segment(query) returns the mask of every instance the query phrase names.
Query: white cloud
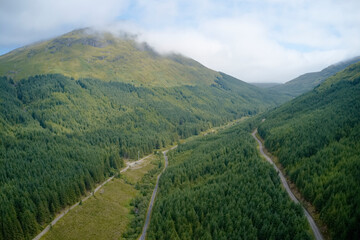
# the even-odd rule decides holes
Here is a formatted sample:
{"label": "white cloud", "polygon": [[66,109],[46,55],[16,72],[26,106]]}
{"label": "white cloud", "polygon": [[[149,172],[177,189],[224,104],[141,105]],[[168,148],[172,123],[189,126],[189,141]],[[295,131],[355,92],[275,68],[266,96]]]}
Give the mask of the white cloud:
{"label": "white cloud", "polygon": [[30,1],[24,0],[12,0],[10,1],[1,1],[0,10],[0,27],[1,31],[0,40],[0,44],[25,44],[51,36],[55,34],[61,34],[64,29],[71,30],[74,28],[107,24],[115,20],[119,13],[121,13],[129,4],[127,0],[94,0],[90,1],[84,0],[60,0],[34,0]]}
{"label": "white cloud", "polygon": [[122,29],[140,34],[142,39],[147,41],[161,52],[178,52],[197,60],[210,68],[228,73],[246,81],[286,81],[306,72],[320,70],[330,64],[360,54],[360,16],[358,12],[360,1],[356,0],[339,1],[333,0],[242,0],[236,1],[226,0],[222,1],[210,0],[175,0],[171,1],[159,0],[150,1],[146,0],[71,0],[55,1],[37,0],[33,1],[14,0],[0,3],[0,47],[13,44],[27,44],[40,39],[54,36],[79,27],[110,25],[109,29]]}
{"label": "white cloud", "polygon": [[163,49],[171,49],[185,54],[203,63],[208,67],[226,72],[246,81],[287,81],[306,72],[319,70],[335,62],[360,54],[360,44],[358,40],[360,36],[360,18],[356,10],[359,4],[353,0],[343,3],[336,1],[286,1],[282,0],[274,1],[242,1],[253,6],[245,11],[238,6],[229,6],[227,17],[214,17],[210,14],[204,14],[203,18],[193,26],[183,29],[172,30],[164,29],[148,33],[151,36],[157,35],[162,37],[151,37],[146,40]]}
{"label": "white cloud", "polygon": [[[326,66],[348,57],[346,51],[341,49],[337,50],[330,49],[322,50],[316,50],[308,52],[302,52],[292,49],[288,49],[283,46],[275,39],[271,35],[264,24],[251,16],[247,16],[240,18],[225,18],[206,21],[198,26],[196,31],[188,29],[153,31],[142,30],[144,39],[161,51],[174,51],[182,53],[199,61],[208,67],[231,74],[245,81],[268,82],[272,81],[281,82],[287,81],[297,76],[306,72],[319,70]],[[306,42],[299,42],[305,45]]]}

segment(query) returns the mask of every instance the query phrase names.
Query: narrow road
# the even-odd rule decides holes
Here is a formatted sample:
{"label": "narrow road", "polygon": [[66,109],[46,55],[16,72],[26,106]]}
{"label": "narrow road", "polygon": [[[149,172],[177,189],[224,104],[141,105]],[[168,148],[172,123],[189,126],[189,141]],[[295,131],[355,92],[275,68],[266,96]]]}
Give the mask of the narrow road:
{"label": "narrow road", "polygon": [[[290,188],[283,174],[274,163],[271,158],[264,153],[264,147],[261,141],[257,138],[256,133],[257,133],[257,129],[256,128],[252,134],[253,138],[258,142],[259,146],[260,152],[270,164],[274,167],[278,174],[285,189],[290,197],[295,203],[299,203],[298,199],[295,197]],[[321,234],[312,217],[304,207],[302,206],[303,209],[306,217],[312,229],[316,239],[319,240],[323,240],[323,238]]]}
{"label": "narrow road", "polygon": [[[79,202],[76,203],[68,208],[63,210],[46,228],[35,237],[34,236],[33,240],[38,240],[46,234],[51,228],[53,226],[64,216],[71,210],[78,206],[81,203]],[[84,202],[87,200],[101,188],[107,183],[113,179],[115,177],[113,176],[109,178],[97,187],[95,188],[93,192],[92,192],[87,196],[80,201]],[[126,163],[127,166],[119,172],[122,173],[126,171],[131,167],[132,167],[137,164],[142,162],[143,161],[147,158],[153,155],[151,154],[139,160],[134,162]]]}
{"label": "narrow road", "polygon": [[[166,153],[170,150],[165,150],[167,151],[163,151],[164,158],[165,160],[165,164],[164,168],[160,174],[158,175],[155,187],[153,191],[151,199],[149,205],[145,221],[143,228],[142,233],[139,239],[140,240],[145,240],[147,231],[150,221],[153,205],[157,192],[158,188],[159,180],[163,172],[164,172],[168,165],[168,158],[166,155]],[[176,148],[178,146],[175,146],[170,149],[171,150],[172,150]]]}

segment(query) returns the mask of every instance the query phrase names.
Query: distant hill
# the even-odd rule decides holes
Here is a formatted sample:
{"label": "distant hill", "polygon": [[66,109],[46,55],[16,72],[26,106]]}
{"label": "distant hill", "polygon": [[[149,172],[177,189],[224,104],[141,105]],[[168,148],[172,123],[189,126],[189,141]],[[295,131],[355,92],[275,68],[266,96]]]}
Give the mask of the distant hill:
{"label": "distant hill", "polygon": [[360,57],[356,57],[351,59],[341,62],[332,65],[326,68],[319,72],[306,73],[284,84],[278,85],[271,88],[271,89],[288,95],[294,97],[298,96],[313,89],[315,87],[322,83],[324,80],[340,71],[344,70],[344,69],[352,64],[360,61]]}
{"label": "distant hill", "polygon": [[235,119],[261,112],[278,105],[289,98],[276,93],[255,87],[223,73],[216,72],[191,59],[178,55],[161,56],[144,43],[137,43],[134,38],[126,35],[119,37],[106,33],[95,32],[89,29],[73,31],[60,37],[18,49],[0,57],[0,87],[0,239],[30,239],[37,233],[63,208],[79,200],[80,196],[93,190],[95,185],[111,175],[117,174],[125,159],[147,154],[214,126],[218,126]]}
{"label": "distant hill", "polygon": [[262,88],[269,88],[274,87],[282,84],[280,83],[249,83],[257,87]]}
{"label": "distant hill", "polygon": [[360,149],[360,62],[351,65],[344,70],[327,79],[313,90],[295,99],[264,115],[265,120],[259,127],[259,133],[265,140],[266,147],[278,157],[290,178],[297,186],[305,198],[313,204],[320,214],[320,218],[327,224],[333,239],[360,239]]}

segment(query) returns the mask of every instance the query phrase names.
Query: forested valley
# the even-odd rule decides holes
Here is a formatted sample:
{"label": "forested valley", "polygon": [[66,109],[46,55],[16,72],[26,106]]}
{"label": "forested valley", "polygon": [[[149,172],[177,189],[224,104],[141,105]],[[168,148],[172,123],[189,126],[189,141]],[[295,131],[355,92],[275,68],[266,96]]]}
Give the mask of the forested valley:
{"label": "forested valley", "polygon": [[255,126],[254,121],[246,121],[217,134],[211,134],[180,145],[177,149],[169,153],[169,167],[160,179],[159,188],[160,190],[155,204],[147,239],[214,239],[218,240],[239,239],[313,239],[302,209],[291,201],[282,186],[275,170],[259,155],[255,142],[250,133]]}
{"label": "forested valley", "polygon": [[[349,64],[332,66],[318,73],[302,75],[290,84],[284,84],[286,94],[267,89],[260,89],[223,73],[210,70],[194,60],[175,54],[161,55],[145,43],[139,43],[131,36],[117,37],[105,32],[98,32],[87,29],[79,29],[59,37],[20,48],[0,56],[0,117],[0,239],[31,239],[38,233],[60,212],[94,190],[97,185],[111,176],[118,175],[125,162],[154,152],[171,145],[179,144],[178,150],[169,152],[169,168],[162,174],[147,239],[313,239],[312,234],[301,207],[290,200],[281,185],[277,173],[259,154],[250,133],[256,126],[268,150],[277,157],[306,200],[313,204],[326,224],[333,239],[360,239],[360,63],[354,64],[339,72]],[[160,163],[158,168],[150,171],[134,185],[141,195],[131,201],[134,216],[122,237],[135,240],[140,232],[156,176],[161,169]],[[253,115],[257,116],[214,134],[211,130],[205,137],[198,137],[181,144],[182,140],[234,120]],[[301,94],[321,82],[315,89],[280,106],[294,96]]]}
{"label": "forested valley", "polygon": [[223,74],[210,86],[144,87],[118,82],[107,82],[95,79],[75,79],[56,74],[38,75],[17,81],[4,77],[0,78],[0,200],[1,226],[0,239],[30,239],[38,232],[63,208],[76,202],[86,193],[92,191],[95,185],[110,176],[118,173],[118,169],[124,165],[124,159],[130,158],[135,159],[138,155],[143,156],[186,137],[197,134],[204,130],[244,116],[251,115],[275,105],[277,100],[274,96],[259,92],[254,87],[246,88],[246,84]]}
{"label": "forested valley", "polygon": [[328,79],[322,84],[309,93],[305,94],[262,116],[266,120],[258,127],[258,132],[265,140],[265,145],[271,152],[277,156],[290,178],[297,186],[305,198],[313,204],[320,214],[320,218],[327,224],[333,239],[360,239],[360,233],[360,107],[360,64],[357,63]]}

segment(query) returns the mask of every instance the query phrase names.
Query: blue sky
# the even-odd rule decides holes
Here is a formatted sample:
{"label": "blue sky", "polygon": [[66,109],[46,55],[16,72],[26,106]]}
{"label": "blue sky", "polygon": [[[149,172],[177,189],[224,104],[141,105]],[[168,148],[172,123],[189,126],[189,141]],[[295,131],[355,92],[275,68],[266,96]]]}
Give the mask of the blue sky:
{"label": "blue sky", "polygon": [[303,0],[182,0],[167,1],[137,0],[31,0],[0,1],[0,55],[19,47],[41,40],[52,38],[75,29],[89,26],[107,29],[114,32],[122,30],[137,34],[140,41],[146,41],[161,53],[176,52],[188,56],[215,70],[222,71],[248,82],[284,82],[306,72],[319,70],[333,63],[349,58],[360,55],[360,16],[359,12],[360,0],[319,0],[315,1]]}

